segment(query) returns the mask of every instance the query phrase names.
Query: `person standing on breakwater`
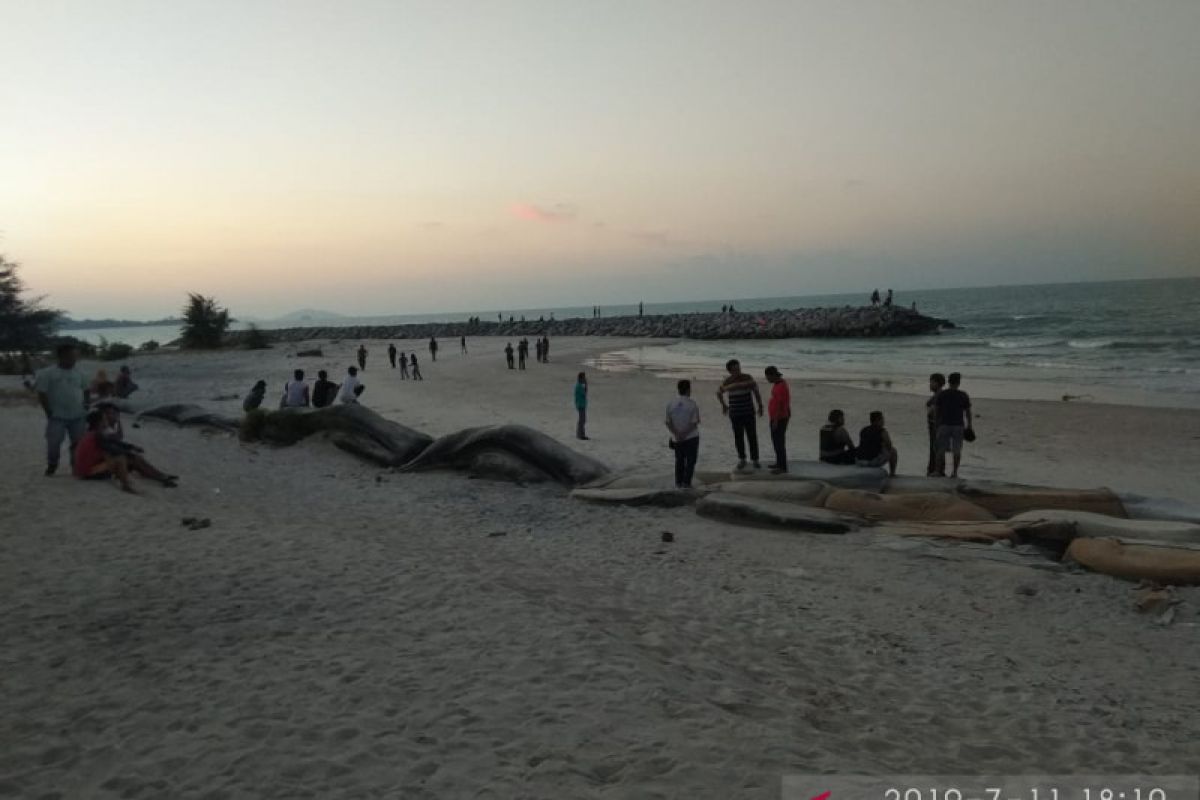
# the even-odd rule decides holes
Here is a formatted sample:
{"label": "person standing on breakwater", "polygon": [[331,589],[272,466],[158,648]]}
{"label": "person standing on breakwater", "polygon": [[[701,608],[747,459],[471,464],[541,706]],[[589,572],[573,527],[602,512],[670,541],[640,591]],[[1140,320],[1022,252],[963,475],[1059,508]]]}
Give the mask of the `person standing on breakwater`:
{"label": "person standing on breakwater", "polygon": [[33,386],[46,417],[45,436],[47,444],[47,464],[44,475],[51,476],[56,472],[59,464],[63,438],[69,438],[69,455],[73,463],[76,448],[86,433],[86,409],[90,399],[86,378],[76,369],[77,351],[73,344],[61,344],[56,349],[57,364],[38,370],[35,374]]}
{"label": "person standing on breakwater", "polygon": [[945,477],[946,457],[947,450],[953,452],[953,469],[951,477],[958,477],[964,439],[974,439],[970,397],[958,388],[962,379],[960,373],[954,372],[948,375],[948,387],[938,394],[935,403],[938,424],[937,439],[937,474]]}
{"label": "person standing on breakwater", "polygon": [[942,373],[932,373],[929,379],[929,389],[931,393],[925,404],[928,435],[928,451],[927,476],[935,476],[937,472],[937,430],[938,426],[936,401],[939,394],[945,386],[946,378]]}
{"label": "person standing on breakwater", "polygon": [[438,343],[435,337],[431,336],[429,344],[429,348],[431,356],[432,361],[436,362],[438,347]]}
{"label": "person standing on breakwater", "polygon": [[393,343],[389,343],[387,352],[391,367],[391,368],[395,369],[397,365],[397,349]]}
{"label": "person standing on breakwater", "polygon": [[514,369],[514,351],[511,342],[508,342],[504,351],[506,356],[507,366],[510,370]]}
{"label": "person standing on breakwater", "polygon": [[405,380],[409,378],[409,360],[407,354],[401,350],[399,358],[400,372],[401,379]]}
{"label": "person standing on breakwater", "polygon": [[644,314],[644,303],[639,301],[638,312],[638,316],[643,318]]}
{"label": "person standing on breakwater", "polygon": [[882,305],[886,308],[890,308],[893,303],[893,290],[889,288],[885,299]]}
{"label": "person standing on breakwater", "polygon": [[691,489],[697,460],[700,440],[700,413],[698,405],[691,397],[691,381],[684,379],[677,382],[678,397],[669,402],[666,409],[666,425],[672,436],[671,446],[675,455],[675,488],[680,489]]}
{"label": "person standing on breakwater", "polygon": [[870,304],[873,306],[878,306],[880,302],[880,294],[877,288],[872,293],[870,297]]}
{"label": "person standing on breakwater", "polygon": [[306,407],[310,406],[310,391],[305,379],[305,372],[301,369],[295,369],[292,381],[288,381],[285,385],[280,405],[281,408]]}
{"label": "person standing on breakwater", "polygon": [[576,438],[580,440],[588,440],[589,438],[586,434],[586,428],[588,401],[588,384],[585,372],[579,372],[574,390],[574,404],[577,411],[577,423]]}
{"label": "person standing on breakwater", "polygon": [[420,370],[416,355],[414,352],[410,358],[411,376],[413,380],[419,381],[423,381],[423,377]]}
{"label": "person standing on breakwater", "polygon": [[311,395],[311,399],[313,407],[320,408],[330,406],[336,398],[339,386],[328,379],[328,372],[321,369],[318,373],[318,378],[314,384]]}
{"label": "person standing on breakwater", "polygon": [[786,434],[791,415],[790,396],[790,388],[776,367],[770,366],[765,369],[765,378],[773,385],[768,405],[768,414],[770,433],[775,455],[775,462],[770,468],[772,473],[777,474],[788,472],[788,463],[786,449]]}
{"label": "person standing on breakwater", "polygon": [[365,371],[366,360],[368,352],[364,345],[361,344],[357,351],[357,359],[360,369]]}
{"label": "person standing on breakwater", "polygon": [[722,383],[717,393],[724,414],[729,418],[733,430],[738,458],[737,469],[746,468],[746,444],[748,440],[750,459],[755,469],[761,469],[755,415],[763,416],[763,403],[756,383],[750,375],[742,372],[739,360],[732,359],[725,364],[729,375]]}

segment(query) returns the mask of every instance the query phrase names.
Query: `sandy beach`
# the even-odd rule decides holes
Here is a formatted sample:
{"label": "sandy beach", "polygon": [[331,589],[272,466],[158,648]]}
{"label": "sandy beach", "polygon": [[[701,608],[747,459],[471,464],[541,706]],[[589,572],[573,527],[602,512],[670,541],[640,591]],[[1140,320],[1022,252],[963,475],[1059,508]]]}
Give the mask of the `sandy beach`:
{"label": "sandy beach", "polygon": [[[697,517],[690,509],[601,508],[569,499],[563,487],[474,481],[456,473],[403,474],[372,467],[318,440],[280,449],[148,420],[126,433],[159,465],[182,476],[181,488],[126,496],[107,485],[43,476],[42,416],[37,407],[11,402],[0,409],[4,442],[0,537],[0,796],[51,798],[462,797],[776,797],[788,773],[1197,773],[1200,707],[1194,666],[1200,658],[1200,591],[1180,590],[1175,623],[1163,627],[1134,609],[1134,584],[1090,573],[1027,568],[971,556],[962,546],[903,548],[877,532],[824,537],[735,527]],[[403,381],[386,365],[385,342],[370,342],[363,403],[387,417],[437,437],[473,425],[514,422],[535,427],[616,468],[672,469],[662,417],[674,383],[645,373],[590,370],[590,442],[575,442],[570,388],[583,362],[637,344],[631,339],[554,340],[550,364],[506,370],[500,340],[471,339],[469,356],[447,339],[435,364],[418,342],[424,382]],[[976,398],[978,441],[966,450],[964,476],[1058,486],[1099,487],[1193,500],[1200,463],[1200,411]],[[294,368],[343,375],[358,341],[291,344],[262,351],[139,355],[132,359],[141,403],[191,402],[235,415],[254,380],[267,379],[269,406]],[[926,444],[922,400],[914,396],[813,383],[792,374],[791,456],[814,458],[818,428],[832,406],[844,409],[855,434],[873,409],[885,412],[904,474],[924,474]],[[703,413],[700,470],[728,470],[736,457],[709,380],[693,390]],[[179,523],[185,516],[210,518],[212,527],[192,532]],[[322,347],[323,358],[294,358],[307,347]]]}

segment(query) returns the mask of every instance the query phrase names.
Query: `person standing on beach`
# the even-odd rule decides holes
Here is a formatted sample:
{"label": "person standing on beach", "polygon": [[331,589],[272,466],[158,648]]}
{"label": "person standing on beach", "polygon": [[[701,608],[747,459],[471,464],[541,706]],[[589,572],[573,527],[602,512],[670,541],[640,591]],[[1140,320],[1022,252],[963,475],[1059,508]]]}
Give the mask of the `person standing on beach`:
{"label": "person standing on beach", "polygon": [[856,452],[856,464],[861,467],[881,467],[888,464],[890,476],[895,478],[898,461],[898,453],[885,426],[883,413],[879,411],[872,411],[869,416],[870,424],[862,429],[860,433],[859,445]]}
{"label": "person standing on beach", "polygon": [[400,372],[400,376],[403,381],[409,378],[409,359],[405,352],[401,351],[399,356]]}
{"label": "person standing on beach", "polygon": [[511,342],[508,342],[505,351],[507,366],[510,370],[514,369],[514,351]]}
{"label": "person standing on beach", "polygon": [[518,344],[517,352],[518,356],[518,368],[525,371],[528,352],[528,339],[522,339]]}
{"label": "person standing on beach", "polygon": [[337,395],[338,389],[338,385],[328,379],[328,372],[321,369],[318,373],[318,378],[314,384],[311,395],[311,399],[313,407],[320,408],[327,407],[333,403]]}
{"label": "person standing on beach", "polygon": [[577,411],[577,423],[576,438],[580,440],[588,440],[589,438],[586,434],[587,411],[588,405],[588,384],[585,372],[579,372],[574,390],[574,404]]}
{"label": "person standing on beach", "polygon": [[431,356],[432,361],[436,362],[438,348],[438,344],[437,339],[431,336],[429,344],[429,348]]}
{"label": "person standing on beach", "polygon": [[750,459],[755,469],[761,469],[757,436],[756,416],[763,416],[763,403],[756,383],[752,377],[741,370],[740,363],[737,359],[731,359],[725,364],[729,375],[722,383],[717,393],[724,414],[729,418],[733,430],[738,458],[737,469],[746,468],[746,445],[748,441]]}
{"label": "person standing on beach", "polygon": [[765,378],[773,385],[768,405],[768,414],[770,433],[775,455],[775,462],[770,468],[773,474],[787,473],[788,465],[786,449],[786,434],[791,415],[790,396],[790,388],[776,367],[770,366],[765,369]]}
{"label": "person standing on beach", "polygon": [[666,406],[666,425],[672,436],[672,445],[675,455],[675,488],[680,489],[691,489],[698,454],[700,439],[699,427],[700,423],[700,413],[698,405],[691,397],[691,381],[684,379],[677,382],[678,396]]}
{"label": "person standing on beach", "polygon": [[365,371],[366,360],[368,352],[364,345],[360,344],[357,353],[357,358],[360,369]]}
{"label": "person standing on beach", "polygon": [[414,352],[410,357],[411,376],[413,380],[419,381],[423,381],[416,355]]}
{"label": "person standing on beach", "polygon": [[61,449],[64,438],[69,438],[69,454],[73,462],[75,449],[86,433],[86,410],[90,399],[87,379],[76,369],[77,349],[73,344],[61,344],[56,349],[57,364],[36,371],[33,386],[46,417],[45,437],[47,445],[47,464],[44,475],[51,476],[56,472],[60,461]]}
{"label": "person standing on beach", "polygon": [[280,406],[281,408],[300,407],[308,407],[310,403],[310,390],[304,379],[306,375],[302,369],[295,369],[293,379],[285,384]]}
{"label": "person standing on beach", "polygon": [[461,354],[467,354],[468,352],[467,343],[465,335],[463,335],[460,340]]}
{"label": "person standing on beach", "polygon": [[397,349],[393,343],[389,343],[387,352],[391,367],[391,368],[395,369],[397,365]]}
{"label": "person standing on beach", "polygon": [[963,444],[967,431],[973,431],[973,424],[970,399],[966,393],[959,389],[962,374],[955,372],[948,375],[948,387],[938,394],[935,401],[938,425],[937,436],[937,456],[936,471],[939,476],[946,476],[946,451],[953,453],[953,470],[950,477],[958,478]]}
{"label": "person standing on beach", "polygon": [[929,379],[929,387],[931,394],[925,404],[928,435],[928,453],[927,476],[937,476],[937,426],[938,428],[936,401],[939,394],[945,386],[947,378],[941,373],[932,373]]}
{"label": "person standing on beach", "polygon": [[549,363],[550,340],[548,339],[548,335],[544,335],[542,341],[542,357],[543,363]]}
{"label": "person standing on beach", "polygon": [[348,368],[348,373],[339,390],[339,398],[343,404],[357,404],[359,397],[365,389],[358,377],[358,369],[353,366]]}

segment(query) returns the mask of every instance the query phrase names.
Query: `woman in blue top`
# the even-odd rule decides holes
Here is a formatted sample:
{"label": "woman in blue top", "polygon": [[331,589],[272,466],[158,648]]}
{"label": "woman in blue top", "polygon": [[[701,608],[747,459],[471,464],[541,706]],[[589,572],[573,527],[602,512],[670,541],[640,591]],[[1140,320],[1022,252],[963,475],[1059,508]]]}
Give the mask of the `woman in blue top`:
{"label": "woman in blue top", "polygon": [[587,414],[588,396],[588,386],[585,372],[580,372],[575,386],[574,397],[574,403],[578,414],[577,429],[576,433],[577,439],[584,440],[589,439],[585,430]]}

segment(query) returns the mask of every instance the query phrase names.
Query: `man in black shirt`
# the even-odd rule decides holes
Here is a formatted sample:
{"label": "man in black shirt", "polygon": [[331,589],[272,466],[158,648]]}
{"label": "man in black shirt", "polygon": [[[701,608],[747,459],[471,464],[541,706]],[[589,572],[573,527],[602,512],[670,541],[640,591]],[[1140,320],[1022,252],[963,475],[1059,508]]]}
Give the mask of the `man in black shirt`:
{"label": "man in black shirt", "polygon": [[819,430],[819,455],[822,462],[833,464],[852,465],[856,463],[856,451],[849,433],[844,427],[845,421],[844,412],[839,409],[833,409],[828,416],[828,423]]}
{"label": "man in black shirt", "polygon": [[884,424],[884,417],[881,411],[872,411],[870,415],[870,425],[861,429],[859,445],[856,452],[856,465],[866,467],[879,467],[888,465],[891,476],[895,477],[898,461],[898,453]]}
{"label": "man in black shirt", "polygon": [[968,395],[959,389],[961,378],[960,373],[955,372],[948,375],[948,387],[936,395],[935,404],[938,427],[937,434],[937,474],[945,477],[946,453],[949,449],[953,454],[953,469],[951,477],[958,477],[965,431],[972,430],[971,402]]}
{"label": "man in black shirt", "polygon": [[319,408],[325,407],[332,404],[337,394],[338,388],[338,384],[328,380],[327,371],[321,369],[318,373],[318,379],[314,384],[311,396],[311,400],[312,406]]}

